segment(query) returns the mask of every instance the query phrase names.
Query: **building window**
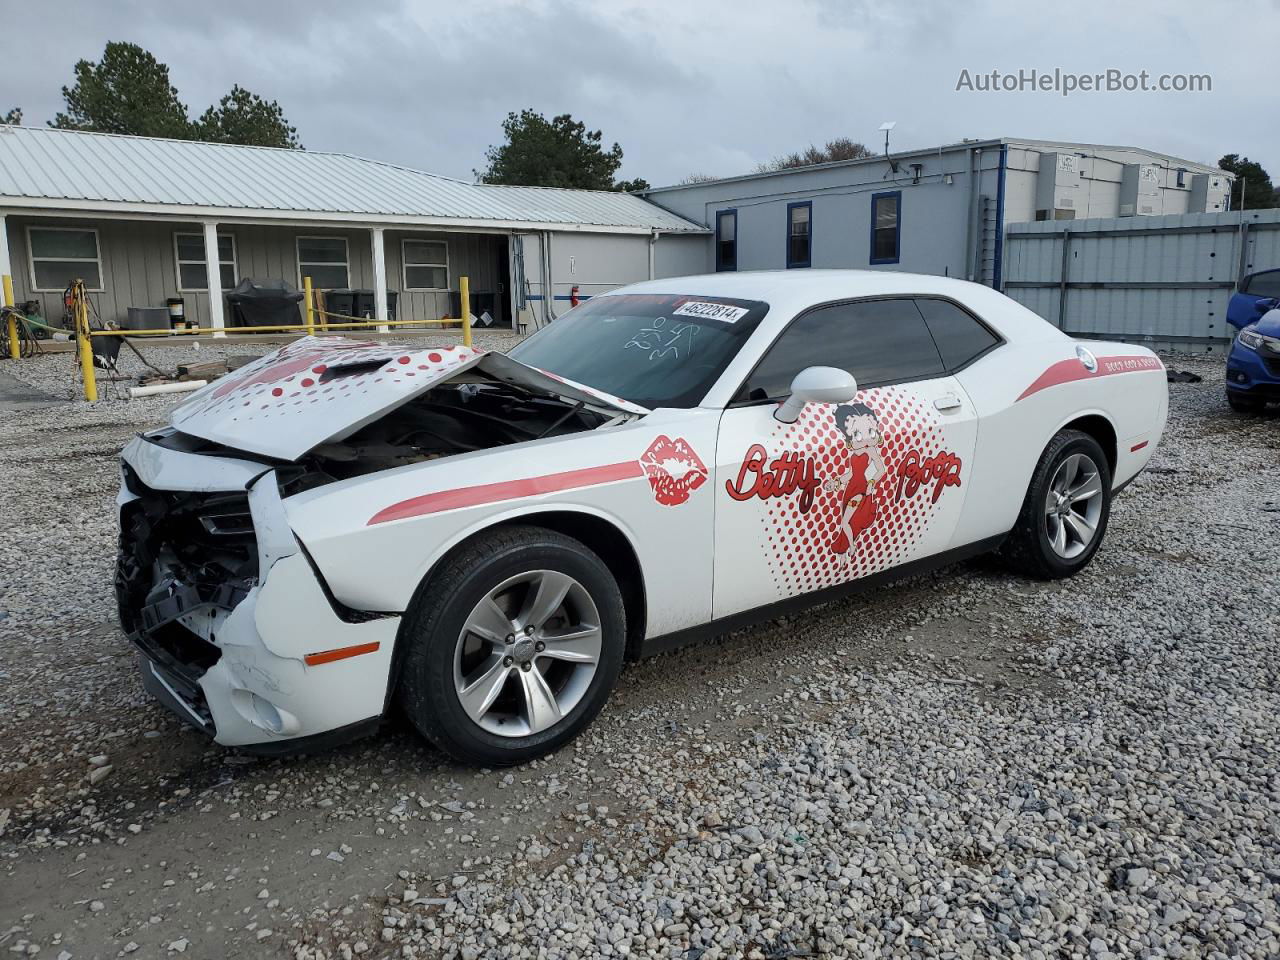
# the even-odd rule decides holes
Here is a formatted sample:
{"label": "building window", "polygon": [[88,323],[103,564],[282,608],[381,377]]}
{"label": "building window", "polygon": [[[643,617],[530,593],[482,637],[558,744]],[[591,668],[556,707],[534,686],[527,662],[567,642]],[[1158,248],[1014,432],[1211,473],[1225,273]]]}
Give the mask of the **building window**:
{"label": "building window", "polygon": [[1176,172],[1176,186],[1183,189],[1186,185],[1185,179],[1188,171],[1184,168],[1178,168]]}
{"label": "building window", "polygon": [[811,231],[811,201],[789,203],[787,207],[788,225],[787,250],[787,268],[809,267],[811,263],[812,236]]}
{"label": "building window", "polygon": [[350,287],[347,240],[341,237],[298,237],[296,242],[300,287],[307,276],[311,278],[313,287],[320,289],[345,289]]}
{"label": "building window", "polygon": [[736,270],[736,236],[737,220],[736,209],[718,211],[716,215],[716,268],[718,272]]}
{"label": "building window", "polygon": [[449,275],[448,246],[446,241],[406,240],[402,241],[403,277],[403,288],[407,290],[449,290]]}
{"label": "building window", "polygon": [[871,199],[871,223],[870,264],[897,264],[900,259],[900,218],[901,190],[874,194]]}
{"label": "building window", "polygon": [[[208,285],[203,234],[175,233],[175,242],[178,288],[180,292],[207,291]],[[230,235],[219,235],[217,239],[219,264],[220,288],[225,291],[233,289],[238,282],[234,237]]]}
{"label": "building window", "polygon": [[87,290],[98,291],[102,290],[102,274],[97,230],[92,229],[29,227],[27,233],[32,285],[34,291],[59,292],[67,288],[75,279],[82,279]]}

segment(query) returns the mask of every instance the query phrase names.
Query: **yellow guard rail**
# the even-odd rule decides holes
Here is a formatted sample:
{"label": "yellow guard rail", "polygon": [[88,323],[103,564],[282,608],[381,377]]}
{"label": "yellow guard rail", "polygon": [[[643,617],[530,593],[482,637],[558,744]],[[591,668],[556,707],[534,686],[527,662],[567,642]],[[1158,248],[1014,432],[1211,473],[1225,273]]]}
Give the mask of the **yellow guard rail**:
{"label": "yellow guard rail", "polygon": [[[305,323],[237,328],[244,332],[267,333],[284,333],[301,332],[314,336],[318,327],[324,332],[335,330],[367,330],[379,327],[416,327],[453,323],[460,319],[463,344],[469,348],[472,344],[469,277],[459,277],[459,287],[462,317],[436,320],[403,320],[379,322],[375,319],[352,317],[319,309],[316,305],[316,293],[310,277],[303,278]],[[71,285],[71,312],[85,397],[91,403],[97,401],[96,373],[93,360],[92,337],[172,336],[214,335],[224,333],[225,329],[190,327],[177,331],[171,328],[91,330],[89,324],[89,304],[83,281],[77,278]],[[16,318],[10,313],[6,326],[10,358],[20,359],[20,346]],[[13,307],[13,291],[11,278],[5,274],[2,279],[4,306]]]}

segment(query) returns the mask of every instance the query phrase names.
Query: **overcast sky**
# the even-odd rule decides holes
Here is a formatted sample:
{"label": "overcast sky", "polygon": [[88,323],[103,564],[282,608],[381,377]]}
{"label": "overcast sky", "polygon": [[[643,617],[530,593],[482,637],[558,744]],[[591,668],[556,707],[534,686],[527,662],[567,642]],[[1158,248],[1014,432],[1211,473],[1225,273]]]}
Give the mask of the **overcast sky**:
{"label": "overcast sky", "polygon": [[[694,172],[723,176],[749,172],[759,161],[841,135],[879,147],[881,122],[894,119],[893,148],[926,147],[972,137],[1004,136],[1135,145],[1211,164],[1230,151],[1259,160],[1280,181],[1280,95],[1275,82],[1274,49],[1280,37],[1280,1],[1206,3],[1201,0],[1078,0],[1072,3],[823,0],[771,3],[648,0],[638,3],[476,0],[460,3],[311,0],[226,0],[201,4],[98,0],[93,2],[5,3],[5,56],[0,111],[20,105],[27,124],[45,124],[63,105],[60,91],[78,58],[98,59],[107,40],[136,41],[168,65],[181,97],[194,117],[238,83],[281,104],[307,149],[345,151],[470,180],[509,111],[530,107],[549,115],[568,112],[624,147],[623,175],[666,185]],[[987,93],[955,90],[962,70],[977,73],[1040,71],[1210,74],[1211,93]]]}

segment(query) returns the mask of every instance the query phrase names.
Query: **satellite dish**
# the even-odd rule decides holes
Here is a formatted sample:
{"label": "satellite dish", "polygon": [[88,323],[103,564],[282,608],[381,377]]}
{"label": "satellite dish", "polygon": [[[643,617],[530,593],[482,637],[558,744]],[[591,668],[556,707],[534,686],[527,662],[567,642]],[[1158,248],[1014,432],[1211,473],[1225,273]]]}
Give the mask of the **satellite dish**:
{"label": "satellite dish", "polygon": [[[886,121],[879,126],[879,131],[884,133],[884,138],[885,142],[884,151],[885,157],[889,158],[889,139],[890,131],[894,129],[896,125],[896,121]],[[897,171],[897,163],[891,160],[891,169],[895,174]]]}

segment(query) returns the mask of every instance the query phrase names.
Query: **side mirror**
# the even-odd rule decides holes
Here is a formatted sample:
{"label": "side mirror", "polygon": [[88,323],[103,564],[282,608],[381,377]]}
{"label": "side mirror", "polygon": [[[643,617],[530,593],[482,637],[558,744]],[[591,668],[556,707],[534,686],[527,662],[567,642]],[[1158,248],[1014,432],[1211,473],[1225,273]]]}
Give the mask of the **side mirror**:
{"label": "side mirror", "polygon": [[1252,305],[1252,310],[1258,315],[1251,320],[1247,308],[1234,314],[1228,311],[1227,321],[1229,325],[1238,329],[1243,329],[1253,323],[1270,311],[1280,307],[1280,298],[1258,298]]}
{"label": "side mirror", "polygon": [[777,409],[774,415],[777,420],[784,423],[794,423],[807,403],[841,403],[852,399],[858,390],[855,378],[848,372],[837,368],[820,366],[813,366],[804,369],[796,375],[792,382],[789,396]]}

